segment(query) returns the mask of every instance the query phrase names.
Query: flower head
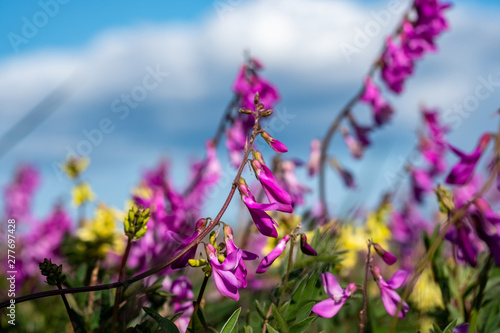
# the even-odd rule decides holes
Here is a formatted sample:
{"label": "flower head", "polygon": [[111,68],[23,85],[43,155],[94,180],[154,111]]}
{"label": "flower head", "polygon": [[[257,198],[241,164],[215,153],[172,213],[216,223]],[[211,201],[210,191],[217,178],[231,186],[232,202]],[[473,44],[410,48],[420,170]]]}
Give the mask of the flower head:
{"label": "flower head", "polygon": [[225,296],[236,300],[240,299],[238,289],[241,283],[235,274],[242,256],[243,252],[239,249],[230,253],[221,264],[219,261],[217,251],[212,244],[206,244],[206,250],[212,270],[216,286],[220,293]]}
{"label": "flower head", "polygon": [[330,298],[320,302],[313,306],[312,311],[318,314],[319,316],[327,318],[331,318],[337,314],[340,309],[351,295],[353,293],[356,291],[356,287],[354,283],[349,284],[345,290],[342,289],[335,278],[331,273],[327,272],[321,275],[323,282],[324,291]]}
{"label": "flower head", "polygon": [[[371,269],[372,274],[379,287],[381,295],[382,301],[387,312],[392,316],[397,315],[398,318],[405,318],[406,311],[407,313],[409,309],[408,304],[402,300],[400,296],[396,293],[394,289],[398,289],[405,284],[409,273],[403,270],[396,271],[393,276],[386,282],[381,275],[379,267],[373,266]],[[403,304],[400,311],[396,313],[398,306],[401,301]]]}
{"label": "flower head", "polygon": [[258,267],[256,272],[258,273],[262,273],[266,272],[275,260],[279,257],[286,247],[287,244],[290,239],[290,235],[285,235],[278,243],[278,245],[267,255],[263,258]]}

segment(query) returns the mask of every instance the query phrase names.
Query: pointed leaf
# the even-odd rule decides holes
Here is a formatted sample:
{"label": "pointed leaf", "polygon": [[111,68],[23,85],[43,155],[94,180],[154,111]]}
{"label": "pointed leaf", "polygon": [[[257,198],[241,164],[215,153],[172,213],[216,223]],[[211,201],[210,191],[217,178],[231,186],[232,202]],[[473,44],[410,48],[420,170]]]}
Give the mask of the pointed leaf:
{"label": "pointed leaf", "polygon": [[241,311],[241,307],[234,311],[233,313],[229,319],[226,322],[222,328],[223,329],[219,332],[222,333],[229,333],[233,332],[233,329],[237,326],[237,322]]}
{"label": "pointed leaf", "polygon": [[282,315],[278,310],[274,304],[272,304],[272,313],[273,313],[277,328],[280,333],[287,333],[289,332],[287,323],[285,319],[284,319]]}
{"label": "pointed leaf", "polygon": [[279,332],[267,323],[266,326],[268,332],[271,333],[281,333]]}
{"label": "pointed leaf", "polygon": [[155,320],[163,331],[165,333],[179,333],[179,331],[177,327],[173,322],[168,319],[163,317],[157,313],[157,312],[152,309],[147,307],[143,307],[143,310],[151,317]]}
{"label": "pointed leaf", "polygon": [[313,321],[314,321],[316,317],[309,317],[305,319],[290,327],[289,333],[301,333],[306,332],[307,329],[312,322]]}

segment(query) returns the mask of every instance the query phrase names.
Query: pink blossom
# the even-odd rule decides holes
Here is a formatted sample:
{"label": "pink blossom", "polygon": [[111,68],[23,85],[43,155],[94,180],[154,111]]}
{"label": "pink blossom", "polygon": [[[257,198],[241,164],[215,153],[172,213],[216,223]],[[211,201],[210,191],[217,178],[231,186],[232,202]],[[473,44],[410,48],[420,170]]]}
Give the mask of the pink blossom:
{"label": "pink blossom", "polygon": [[[386,282],[383,278],[380,273],[380,269],[376,266],[371,268],[372,274],[379,287],[383,304],[388,314],[392,316],[396,316],[396,314],[398,318],[405,318],[405,314],[409,311],[409,307],[407,303],[403,301],[400,296],[396,293],[395,289],[399,288],[405,284],[409,273],[403,270],[396,271],[393,276]],[[399,312],[397,313],[398,304],[402,301],[403,305]]]}
{"label": "pink blossom", "polygon": [[275,260],[280,256],[286,247],[287,244],[290,239],[290,235],[285,235],[278,243],[276,247],[267,255],[263,258],[258,267],[256,273],[263,273],[267,271]]}
{"label": "pink blossom", "polygon": [[320,302],[313,306],[312,311],[322,317],[329,318],[335,316],[351,295],[353,293],[356,291],[356,287],[354,283],[349,284],[345,290],[342,289],[333,275],[328,272],[326,272],[321,275],[323,282],[324,291],[330,298]]}

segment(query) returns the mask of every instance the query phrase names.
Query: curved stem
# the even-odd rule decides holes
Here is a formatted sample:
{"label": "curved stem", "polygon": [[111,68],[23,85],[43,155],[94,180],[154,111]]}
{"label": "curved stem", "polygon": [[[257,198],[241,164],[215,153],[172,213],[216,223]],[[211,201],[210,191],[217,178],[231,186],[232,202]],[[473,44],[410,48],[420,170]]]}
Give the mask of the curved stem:
{"label": "curved stem", "polygon": [[[322,208],[322,218],[323,222],[327,220],[329,215],[328,213],[325,184],[325,165],[327,158],[328,149],[331,141],[334,135],[337,131],[343,119],[349,116],[352,108],[354,107],[364,93],[364,83],[361,88],[347,103],[341,110],[339,114],[335,117],[326,134],[322,141],[320,154],[319,177],[319,195]],[[387,49],[387,45],[385,43],[375,60],[370,67],[365,77],[373,77],[379,65],[379,60]],[[396,35],[400,30],[409,12],[413,7],[413,0],[411,5],[404,13],[403,17],[391,36]]]}
{"label": "curved stem", "polygon": [[[179,259],[196,246],[218,225],[220,220],[227,209],[235,193],[237,187],[237,183],[242,173],[256,137],[259,133],[258,117],[257,117],[241,163],[236,175],[233,181],[231,189],[221,209],[217,215],[201,233],[190,243],[178,253],[169,260],[154,267],[144,272],[123,280],[114,283],[101,285],[71,288],[60,290],[54,290],[36,293],[15,298],[15,302],[18,303],[34,299],[52,296],[65,294],[104,290],[122,287],[141,280],[162,270],[169,266],[174,262]],[[10,300],[0,303],[0,308],[6,307],[10,304]]]}

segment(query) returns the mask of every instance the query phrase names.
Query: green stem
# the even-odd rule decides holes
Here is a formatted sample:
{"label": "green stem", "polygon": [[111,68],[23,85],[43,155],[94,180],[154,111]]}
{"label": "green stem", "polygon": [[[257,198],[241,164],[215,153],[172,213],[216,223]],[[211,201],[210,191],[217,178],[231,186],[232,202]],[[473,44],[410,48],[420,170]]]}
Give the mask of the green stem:
{"label": "green stem", "polygon": [[[116,332],[116,326],[118,315],[119,305],[121,301],[121,292],[122,288],[118,287],[115,294],[114,306],[113,307],[112,330],[113,333]],[[132,243],[131,238],[128,238],[127,245],[124,253],[122,259],[120,267],[119,276],[119,281],[123,280],[127,260],[130,253],[131,245]]]}

